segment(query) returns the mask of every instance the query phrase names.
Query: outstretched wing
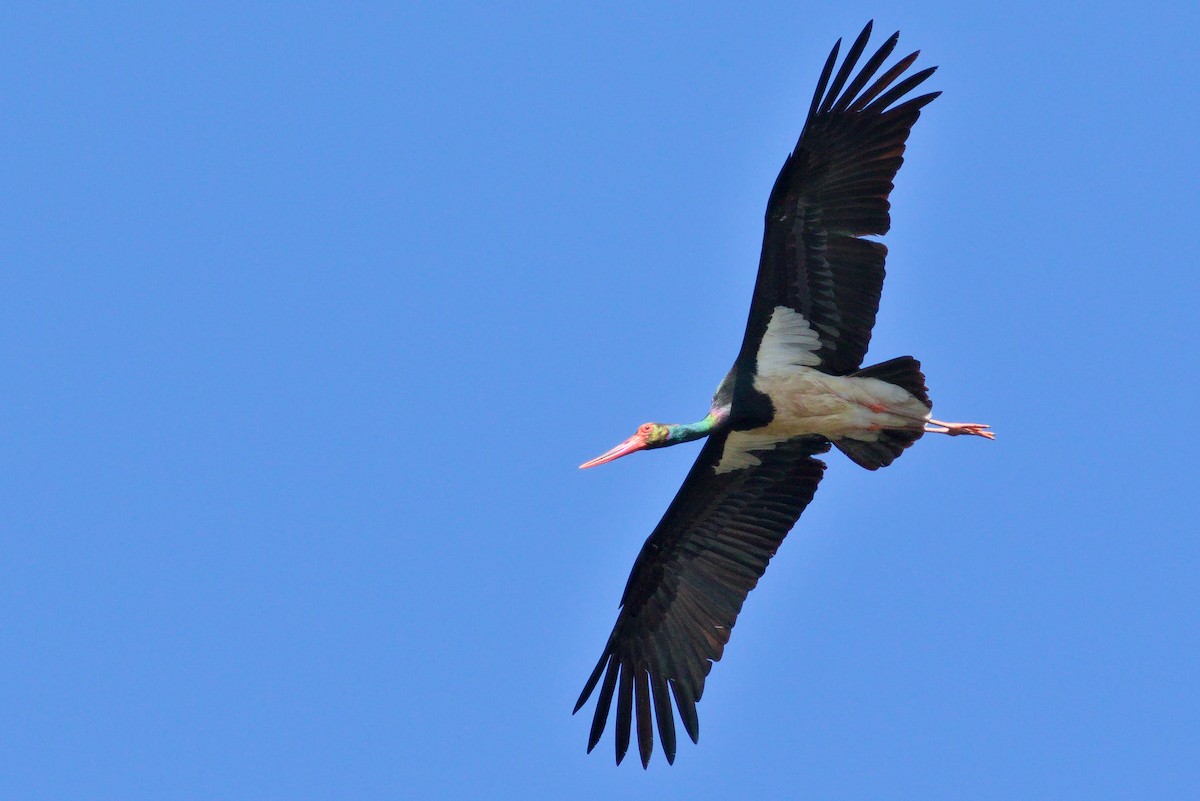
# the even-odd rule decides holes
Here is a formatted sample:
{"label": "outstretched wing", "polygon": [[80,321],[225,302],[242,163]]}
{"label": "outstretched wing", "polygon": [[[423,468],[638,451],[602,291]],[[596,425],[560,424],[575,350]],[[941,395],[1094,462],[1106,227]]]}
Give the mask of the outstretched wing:
{"label": "outstretched wing", "polygon": [[781,306],[801,314],[821,341],[816,354],[822,371],[842,375],[857,370],[866,354],[882,288],[886,246],[859,237],[885,234],[890,226],[888,197],[905,150],[905,143],[921,109],[941,93],[924,94],[894,105],[934,73],[934,66],[903,77],[918,55],[915,51],[875,78],[900,36],[894,33],[849,79],[866,46],[873,25],[869,22],[853,44],[830,83],[841,41],[835,45],[826,62],[797,145],[783,166],[768,201],[760,266],[739,363],[743,375],[754,375],[754,361],[773,314]]}
{"label": "outstretched wing", "polygon": [[[812,498],[826,465],[812,456],[829,450],[829,442],[819,437],[799,437],[756,452],[740,432],[720,432],[709,438],[678,494],[638,555],[623,595],[618,619],[601,657],[573,711],[579,711],[602,679],[587,750],[594,749],[606,725],[612,701],[616,695],[616,760],[620,764],[629,746],[632,722],[636,719],[638,747],[643,766],[647,766],[653,747],[652,705],[667,762],[674,761],[676,741],[671,695],[685,729],[694,742],[699,738],[696,706],[712,663],[720,659],[743,603],[784,538]],[[727,448],[739,452],[735,468],[724,461]]]}

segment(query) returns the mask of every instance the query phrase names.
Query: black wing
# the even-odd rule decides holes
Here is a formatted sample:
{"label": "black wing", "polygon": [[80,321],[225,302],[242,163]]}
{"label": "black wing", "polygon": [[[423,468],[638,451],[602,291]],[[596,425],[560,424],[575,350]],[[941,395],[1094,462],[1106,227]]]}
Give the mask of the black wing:
{"label": "black wing", "polygon": [[717,473],[728,438],[740,435],[723,432],[710,436],[679,492],[638,556],[623,595],[620,614],[603,654],[574,707],[577,713],[603,678],[588,742],[589,753],[600,739],[616,694],[616,761],[620,764],[629,746],[632,721],[636,718],[638,747],[643,766],[647,766],[653,746],[651,705],[668,762],[674,761],[676,740],[669,686],[683,726],[694,742],[699,738],[696,708],[712,663],[720,659],[744,600],[764,572],[769,561],[814,494],[826,465],[812,456],[827,451],[830,446],[822,437],[799,437],[753,455],[754,466]]}
{"label": "black wing", "polygon": [[897,43],[899,33],[893,34],[846,84],[867,43],[873,25],[869,22],[850,48],[839,70],[830,82],[841,41],[835,45],[826,62],[798,143],[781,169],[767,206],[763,250],[747,328],[738,362],[746,375],[753,375],[756,352],[775,307],[786,306],[802,314],[820,338],[821,370],[842,375],[858,369],[866,353],[879,304],[887,248],[860,236],[885,234],[890,226],[888,197],[905,150],[906,141],[921,109],[941,93],[936,91],[893,105],[934,73],[934,66],[900,79],[919,54],[914,52],[874,79],[876,74]]}

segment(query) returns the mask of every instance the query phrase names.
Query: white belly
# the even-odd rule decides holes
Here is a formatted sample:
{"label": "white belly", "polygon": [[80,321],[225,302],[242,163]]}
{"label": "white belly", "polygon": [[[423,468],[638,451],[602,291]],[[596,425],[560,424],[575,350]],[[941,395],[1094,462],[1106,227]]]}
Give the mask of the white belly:
{"label": "white belly", "polygon": [[830,439],[849,438],[873,442],[882,428],[921,428],[931,412],[922,402],[902,388],[875,378],[847,376],[831,376],[807,367],[794,367],[787,375],[759,375],[755,382],[756,389],[770,397],[775,410],[775,417],[770,425],[757,431],[782,439],[804,434],[818,434]]}
{"label": "white belly", "polygon": [[755,453],[770,450],[792,437],[815,434],[834,440],[846,438],[874,442],[885,429],[924,429],[924,421],[929,418],[930,409],[905,389],[878,379],[858,376],[833,376],[818,371],[820,338],[801,314],[785,306],[774,308],[756,355],[755,389],[771,398],[775,413],[772,423],[762,428],[730,432],[722,456],[715,468],[717,474],[761,464]]}

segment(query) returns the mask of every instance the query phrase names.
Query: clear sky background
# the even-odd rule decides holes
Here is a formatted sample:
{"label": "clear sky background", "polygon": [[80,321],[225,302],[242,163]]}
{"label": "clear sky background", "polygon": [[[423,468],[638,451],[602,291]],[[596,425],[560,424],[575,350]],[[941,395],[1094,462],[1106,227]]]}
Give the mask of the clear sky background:
{"label": "clear sky background", "polygon": [[[1197,220],[1200,215],[1200,7],[1195,3],[675,3],[601,10],[593,4],[4,4],[0,16],[0,789],[3,799],[783,799],[1179,799],[1200,797],[1200,538],[1197,532]],[[911,352],[923,361],[939,417],[993,423],[998,442],[928,437],[887,470],[868,474],[835,452],[820,492],[750,598],[700,706],[701,744],[681,743],[677,764],[613,765],[611,732],[586,756],[587,715],[569,712],[608,635],[631,563],[698,451],[693,444],[577,471],[644,421],[698,420],[738,348],[755,273],[766,193],[797,134],[827,50],[871,19],[940,70],[928,85],[945,91],[918,122],[895,193],[887,284],[869,362]]]}

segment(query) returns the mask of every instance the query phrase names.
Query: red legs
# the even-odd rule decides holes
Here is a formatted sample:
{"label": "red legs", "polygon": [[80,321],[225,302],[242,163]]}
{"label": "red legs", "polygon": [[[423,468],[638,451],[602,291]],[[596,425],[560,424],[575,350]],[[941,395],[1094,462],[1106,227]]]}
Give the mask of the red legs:
{"label": "red legs", "polygon": [[[939,433],[951,436],[970,435],[980,436],[991,440],[995,440],[995,434],[988,430],[990,426],[986,424],[972,423],[960,423],[939,421],[931,418],[919,418],[898,411],[892,410],[881,404],[874,404],[864,403],[863,406],[876,413],[885,413],[924,424],[924,430],[928,433]],[[879,430],[881,426],[871,425],[869,430]]]}
{"label": "red legs", "polygon": [[928,419],[925,424],[925,431],[929,433],[942,433],[950,436],[973,435],[984,437],[990,440],[995,440],[995,434],[987,429],[991,427],[985,424],[971,423],[952,423]]}

